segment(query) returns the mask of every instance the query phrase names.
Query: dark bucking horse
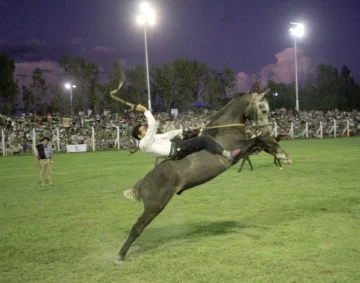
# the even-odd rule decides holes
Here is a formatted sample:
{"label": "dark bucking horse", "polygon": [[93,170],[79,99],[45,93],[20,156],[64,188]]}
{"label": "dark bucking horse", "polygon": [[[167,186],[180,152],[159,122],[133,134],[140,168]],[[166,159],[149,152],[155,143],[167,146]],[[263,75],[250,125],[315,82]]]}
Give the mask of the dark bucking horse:
{"label": "dark bucking horse", "polygon": [[[257,119],[256,125],[265,135],[271,134],[272,127],[264,116],[261,120],[259,116],[264,111],[263,107],[268,105],[265,96],[269,91],[260,94],[256,93],[235,96],[229,103],[215,114],[209,121],[202,134],[209,136],[217,142],[224,148],[231,150],[239,148],[243,151],[231,163],[222,156],[215,155],[205,150],[191,154],[180,160],[166,160],[155,167],[133,186],[144,203],[144,211],[133,226],[129,236],[119,252],[119,257],[115,262],[118,264],[122,264],[131,245],[135,240],[158,214],[163,210],[170,200],[176,194],[180,194],[184,191],[209,181],[222,173],[247,155],[262,149],[268,149],[275,150],[280,147],[275,143],[261,136],[247,141],[244,146],[245,132],[244,124],[247,118],[251,120]],[[280,152],[278,158],[282,158]]]}
{"label": "dark bucking horse", "polygon": [[[271,151],[267,149],[264,149],[264,153],[265,152],[273,156],[273,162],[279,169],[283,169],[282,166],[281,162],[279,158],[277,158],[277,153],[279,153],[275,151]],[[250,170],[252,171],[254,169],[251,161],[249,156],[248,156],[242,160],[240,167],[237,172],[241,172],[245,162],[247,161],[250,166]],[[284,162],[284,163],[291,164],[292,164],[292,161],[285,151],[282,152],[286,155],[286,158],[282,158]],[[280,138],[278,137],[268,136],[267,138],[274,142],[278,143],[280,140]],[[256,152],[257,155],[260,152]]]}

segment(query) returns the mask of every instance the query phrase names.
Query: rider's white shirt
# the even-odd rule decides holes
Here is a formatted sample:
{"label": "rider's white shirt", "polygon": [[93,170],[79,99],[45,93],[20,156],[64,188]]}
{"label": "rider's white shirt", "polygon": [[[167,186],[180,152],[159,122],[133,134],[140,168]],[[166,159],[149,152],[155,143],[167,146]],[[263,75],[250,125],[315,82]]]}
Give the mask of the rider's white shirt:
{"label": "rider's white shirt", "polygon": [[182,129],[170,131],[164,134],[156,134],[158,126],[158,124],[150,111],[146,111],[144,114],[146,118],[148,123],[148,128],[145,137],[141,139],[139,144],[139,148],[144,152],[149,154],[156,158],[165,158],[169,157],[171,149],[171,139],[182,134]]}

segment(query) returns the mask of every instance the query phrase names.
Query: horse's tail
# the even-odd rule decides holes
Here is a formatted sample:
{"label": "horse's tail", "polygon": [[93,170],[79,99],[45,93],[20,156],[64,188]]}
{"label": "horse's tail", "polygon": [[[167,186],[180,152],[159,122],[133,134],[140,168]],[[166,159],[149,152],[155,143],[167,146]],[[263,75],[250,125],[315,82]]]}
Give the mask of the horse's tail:
{"label": "horse's tail", "polygon": [[134,192],[138,201],[142,200],[142,198],[140,194],[140,189],[143,184],[143,181],[144,177],[145,176],[141,177],[138,181],[133,187]]}

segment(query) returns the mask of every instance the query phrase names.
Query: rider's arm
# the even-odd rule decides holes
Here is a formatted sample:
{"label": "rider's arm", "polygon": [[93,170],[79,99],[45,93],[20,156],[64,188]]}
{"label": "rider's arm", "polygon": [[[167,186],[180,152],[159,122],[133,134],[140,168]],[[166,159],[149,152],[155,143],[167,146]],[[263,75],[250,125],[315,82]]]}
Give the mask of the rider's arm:
{"label": "rider's arm", "polygon": [[147,110],[147,111],[144,112],[144,114],[147,120],[148,126],[145,137],[141,139],[141,141],[142,147],[146,147],[151,145],[153,143],[157,130],[157,123],[151,112]]}
{"label": "rider's arm", "polygon": [[172,140],[173,138],[182,134],[182,130],[180,129],[176,130],[173,130],[163,134],[159,134],[156,136],[162,139],[165,139]]}

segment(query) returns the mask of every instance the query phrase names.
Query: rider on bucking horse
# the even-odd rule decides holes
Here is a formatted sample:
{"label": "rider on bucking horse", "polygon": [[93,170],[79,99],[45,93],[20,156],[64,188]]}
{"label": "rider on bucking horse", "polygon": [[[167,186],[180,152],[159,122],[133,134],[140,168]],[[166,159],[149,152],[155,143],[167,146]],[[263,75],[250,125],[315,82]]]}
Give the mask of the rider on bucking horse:
{"label": "rider on bucking horse", "polygon": [[[179,136],[184,132],[181,129],[175,130],[162,134],[156,134],[158,124],[150,111],[140,104],[136,106],[136,111],[144,113],[147,120],[148,128],[141,124],[135,125],[132,132],[132,136],[139,141],[139,148],[144,152],[156,158],[167,158],[179,160],[195,152],[205,149],[214,154],[222,155],[230,161],[240,153],[240,149],[236,149],[231,151],[224,149],[217,143],[207,136],[197,136],[189,139],[172,141],[175,137]],[[124,195],[128,198],[133,199],[126,190]],[[190,127],[187,131],[193,131]]]}
{"label": "rider on bucking horse", "polygon": [[[206,149],[215,154],[221,155],[231,160],[241,152],[237,149],[231,151],[223,149],[222,147],[210,138],[206,136],[200,136],[184,140],[170,141],[174,138],[182,134],[182,129],[175,130],[162,134],[156,134],[157,128],[157,122],[150,111],[140,104],[136,106],[136,111],[143,112],[147,120],[148,128],[141,124],[134,126],[132,133],[132,135],[135,139],[140,140],[139,147],[142,151],[151,155],[156,158],[169,158],[179,160],[190,154],[201,150]],[[193,131],[190,127],[188,130]]]}

